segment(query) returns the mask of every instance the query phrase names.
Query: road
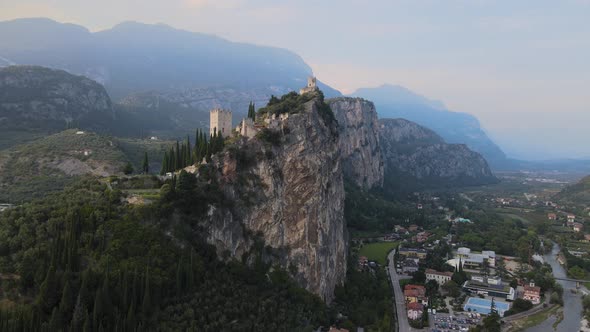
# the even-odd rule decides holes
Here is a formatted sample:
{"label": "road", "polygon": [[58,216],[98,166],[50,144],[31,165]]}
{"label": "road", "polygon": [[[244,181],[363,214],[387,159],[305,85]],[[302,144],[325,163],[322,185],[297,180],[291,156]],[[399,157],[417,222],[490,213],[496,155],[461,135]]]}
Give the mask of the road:
{"label": "road", "polygon": [[388,256],[389,263],[388,267],[389,271],[389,275],[393,286],[395,299],[395,306],[397,314],[398,326],[398,332],[415,331],[421,331],[418,329],[414,329],[410,327],[407,316],[405,302],[405,298],[402,290],[400,284],[400,276],[397,274],[394,263],[395,249],[390,252]]}

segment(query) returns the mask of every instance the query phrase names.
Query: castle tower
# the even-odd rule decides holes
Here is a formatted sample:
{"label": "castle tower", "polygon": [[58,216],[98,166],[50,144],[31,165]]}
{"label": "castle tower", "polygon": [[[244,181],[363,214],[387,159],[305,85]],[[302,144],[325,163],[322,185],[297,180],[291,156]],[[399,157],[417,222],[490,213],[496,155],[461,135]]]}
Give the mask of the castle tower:
{"label": "castle tower", "polygon": [[317,82],[316,77],[310,76],[309,76],[307,80],[307,86],[304,88],[300,89],[300,94],[304,94],[310,92],[316,91],[317,89]]}
{"label": "castle tower", "polygon": [[228,110],[224,110],[217,108],[210,111],[210,135],[214,134],[215,130],[224,137],[230,136],[232,129],[232,112]]}

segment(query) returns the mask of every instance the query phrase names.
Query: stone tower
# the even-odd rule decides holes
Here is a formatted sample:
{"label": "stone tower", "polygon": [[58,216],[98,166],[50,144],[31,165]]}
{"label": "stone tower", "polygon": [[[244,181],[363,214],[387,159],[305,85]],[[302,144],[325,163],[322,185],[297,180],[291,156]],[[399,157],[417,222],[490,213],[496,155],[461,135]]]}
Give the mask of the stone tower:
{"label": "stone tower", "polygon": [[227,137],[231,135],[232,125],[232,112],[228,110],[225,110],[217,108],[210,111],[210,135],[213,135],[216,129],[219,135],[219,132],[223,137]]}
{"label": "stone tower", "polygon": [[304,88],[300,89],[300,94],[304,94],[310,92],[316,91],[317,89],[317,82],[316,77],[310,76],[309,76],[307,80],[307,86]]}

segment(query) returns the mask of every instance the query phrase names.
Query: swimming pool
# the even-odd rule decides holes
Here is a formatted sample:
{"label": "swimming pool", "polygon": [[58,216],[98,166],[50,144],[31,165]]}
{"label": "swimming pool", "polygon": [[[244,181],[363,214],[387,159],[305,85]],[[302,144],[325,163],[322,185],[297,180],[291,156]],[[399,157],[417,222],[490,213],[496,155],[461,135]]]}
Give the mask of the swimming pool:
{"label": "swimming pool", "polygon": [[[491,310],[491,300],[480,298],[470,297],[467,302],[464,306],[464,310],[474,312],[482,314],[489,314]],[[503,317],[505,311],[509,310],[510,304],[506,302],[499,301],[494,299],[494,303],[497,311],[500,316]]]}

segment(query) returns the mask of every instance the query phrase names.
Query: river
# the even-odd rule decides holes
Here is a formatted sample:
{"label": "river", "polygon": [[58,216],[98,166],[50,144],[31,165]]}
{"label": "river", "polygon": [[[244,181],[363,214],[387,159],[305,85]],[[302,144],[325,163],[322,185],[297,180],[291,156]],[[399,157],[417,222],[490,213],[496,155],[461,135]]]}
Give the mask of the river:
{"label": "river", "polygon": [[[564,315],[563,319],[554,330],[553,326],[556,321],[556,317],[552,316],[538,325],[524,330],[527,332],[537,332],[560,331],[569,332],[580,331],[582,316],[582,310],[581,293],[573,294],[570,289],[576,289],[576,283],[571,281],[555,280],[563,287],[564,291],[563,295],[564,305],[563,309]],[[560,249],[559,245],[555,243],[551,252],[551,253],[543,256],[544,260],[551,265],[553,272],[553,276],[557,278],[568,278],[565,269],[561,266],[557,260],[557,254],[559,253]]]}

